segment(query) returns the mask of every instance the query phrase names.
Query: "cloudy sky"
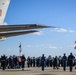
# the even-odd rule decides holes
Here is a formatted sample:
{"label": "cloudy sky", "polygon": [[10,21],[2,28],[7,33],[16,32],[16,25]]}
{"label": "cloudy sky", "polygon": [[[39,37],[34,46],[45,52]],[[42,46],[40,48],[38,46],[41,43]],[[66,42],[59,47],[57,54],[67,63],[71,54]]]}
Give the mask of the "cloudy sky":
{"label": "cloudy sky", "polygon": [[76,37],[76,0],[11,0],[8,11],[6,16],[5,21],[8,24],[30,24],[34,23],[47,25],[51,26],[55,26],[59,28],[56,28],[40,29],[39,30],[40,32],[35,33],[26,35],[22,35],[17,37],[12,37],[8,38],[4,41],[1,41],[0,44],[0,55],[5,54],[9,56],[10,55],[19,55],[19,47],[21,41],[21,43],[22,50],[21,54],[25,54],[26,58],[28,56],[40,56],[44,53],[47,57],[49,55],[54,56],[59,55],[57,56],[62,55],[64,54],[62,53],[66,53],[68,55],[71,53],[69,52],[73,52],[73,54],[76,54],[76,50],[74,48]]}

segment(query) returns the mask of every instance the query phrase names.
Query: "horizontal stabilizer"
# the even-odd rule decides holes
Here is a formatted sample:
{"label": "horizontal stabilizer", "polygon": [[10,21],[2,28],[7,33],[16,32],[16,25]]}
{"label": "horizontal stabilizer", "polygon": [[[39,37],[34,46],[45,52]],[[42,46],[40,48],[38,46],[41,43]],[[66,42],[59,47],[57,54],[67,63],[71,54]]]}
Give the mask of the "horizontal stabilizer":
{"label": "horizontal stabilizer", "polygon": [[22,31],[16,32],[12,32],[0,33],[0,37],[7,37],[16,36],[24,34],[34,33],[35,32],[39,32],[35,30],[30,30],[28,31]]}
{"label": "horizontal stabilizer", "polygon": [[33,29],[46,28],[57,28],[54,26],[47,26],[39,24],[21,24],[19,25],[0,25],[0,32],[10,31],[23,30]]}

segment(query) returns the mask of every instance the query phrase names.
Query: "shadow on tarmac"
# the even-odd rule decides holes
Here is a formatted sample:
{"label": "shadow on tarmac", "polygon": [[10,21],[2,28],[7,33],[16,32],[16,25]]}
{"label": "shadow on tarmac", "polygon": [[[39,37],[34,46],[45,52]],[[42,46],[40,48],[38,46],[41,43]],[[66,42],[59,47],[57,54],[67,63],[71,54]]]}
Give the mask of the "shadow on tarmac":
{"label": "shadow on tarmac", "polygon": [[38,75],[57,75],[55,74],[35,74]]}
{"label": "shadow on tarmac", "polygon": [[21,72],[28,71],[32,71],[30,70],[23,70],[25,71],[19,70],[6,70],[3,72]]}

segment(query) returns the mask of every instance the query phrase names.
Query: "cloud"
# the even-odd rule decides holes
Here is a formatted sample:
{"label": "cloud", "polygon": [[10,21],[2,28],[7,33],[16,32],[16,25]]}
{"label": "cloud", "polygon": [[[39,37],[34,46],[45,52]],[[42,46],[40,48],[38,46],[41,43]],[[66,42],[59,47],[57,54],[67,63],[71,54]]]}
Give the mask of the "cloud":
{"label": "cloud", "polygon": [[31,45],[27,45],[28,49],[29,48],[33,47]]}
{"label": "cloud", "polygon": [[4,25],[8,25],[5,21],[3,24]]}
{"label": "cloud", "polygon": [[9,52],[11,49],[8,49]]}
{"label": "cloud", "polygon": [[27,48],[39,48],[43,49],[43,48],[51,50],[53,49],[54,50],[58,50],[56,49],[61,50],[72,48],[73,50],[75,46],[75,45],[63,46],[57,46],[49,44],[43,44],[41,45],[27,45]]}
{"label": "cloud", "polygon": [[74,32],[76,31],[70,30],[69,30],[62,28],[56,28],[53,30],[51,31],[60,32]]}
{"label": "cloud", "polygon": [[57,49],[57,47],[50,44],[45,44],[47,45],[43,45],[46,47],[52,49]]}
{"label": "cloud", "polygon": [[27,45],[28,48],[41,48],[39,47],[44,48],[42,47],[46,48],[55,49],[57,49],[57,47],[50,44],[44,44],[42,45],[33,45],[35,46],[31,45]]}
{"label": "cloud", "polygon": [[48,44],[44,46],[47,46],[48,48],[55,49],[59,49],[70,48],[74,48],[74,45],[64,46],[55,46],[50,44]]}
{"label": "cloud", "polygon": [[33,33],[35,35],[43,35],[43,33],[44,32],[41,31]]}
{"label": "cloud", "polygon": [[74,32],[76,31],[70,30],[68,31],[70,32]]}
{"label": "cloud", "polygon": [[50,49],[57,49],[57,47],[53,46],[49,46]]}
{"label": "cloud", "polygon": [[43,47],[40,45],[33,45],[35,46],[31,45],[27,45],[28,48],[34,48]]}

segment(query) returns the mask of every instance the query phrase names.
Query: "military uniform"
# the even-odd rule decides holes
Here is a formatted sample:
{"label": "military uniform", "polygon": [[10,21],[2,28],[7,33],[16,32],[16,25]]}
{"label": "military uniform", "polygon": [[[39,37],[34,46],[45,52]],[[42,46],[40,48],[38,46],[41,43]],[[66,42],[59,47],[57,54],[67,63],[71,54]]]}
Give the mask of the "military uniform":
{"label": "military uniform", "polygon": [[42,71],[44,71],[45,64],[45,60],[44,53],[41,58],[41,61]]}
{"label": "military uniform", "polygon": [[66,71],[67,62],[67,58],[65,54],[64,55],[62,58],[63,64],[63,70]]}
{"label": "military uniform", "polygon": [[5,70],[6,66],[6,58],[4,54],[1,58],[2,65],[2,69]]}
{"label": "military uniform", "polygon": [[68,56],[68,60],[70,71],[71,72],[72,71],[73,63],[73,59],[75,58],[72,54],[72,53]]}
{"label": "military uniform", "polygon": [[25,62],[26,60],[24,54],[21,58],[22,68],[23,71],[25,66]]}

